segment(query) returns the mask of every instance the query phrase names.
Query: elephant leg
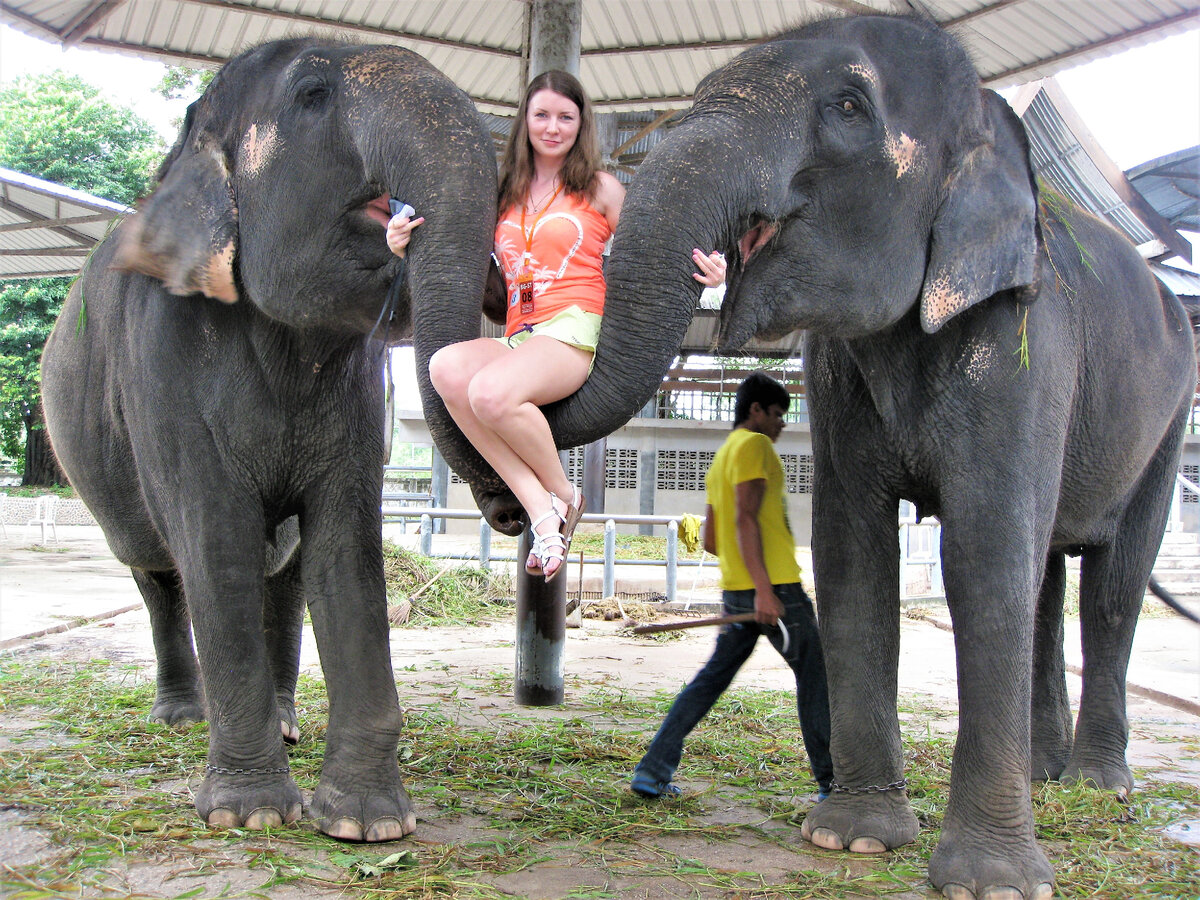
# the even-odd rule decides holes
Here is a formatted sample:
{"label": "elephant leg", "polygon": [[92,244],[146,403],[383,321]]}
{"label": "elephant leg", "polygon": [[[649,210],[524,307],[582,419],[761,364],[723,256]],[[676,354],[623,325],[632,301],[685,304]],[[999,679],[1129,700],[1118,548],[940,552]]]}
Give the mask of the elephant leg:
{"label": "elephant leg", "polygon": [[[1004,511],[968,500],[955,505],[958,515],[943,513],[943,567],[948,603],[953,622],[958,675],[959,727],[951,774],[951,787],[940,840],[929,861],[929,877],[934,886],[950,897],[982,897],[1000,888],[1006,896],[1030,898],[1051,896],[1054,872],[1035,838],[1030,793],[1030,733],[1034,598],[1048,552],[1044,544],[1039,549],[1025,517],[1039,508],[1034,498],[1014,490],[1005,495],[1009,505]],[[1048,514],[1032,521],[1050,521]]]}
{"label": "elephant leg", "polygon": [[261,520],[248,522],[233,509],[221,509],[189,522],[192,530],[187,539],[176,542],[185,592],[188,598],[209,710],[209,743],[206,776],[194,795],[197,811],[212,826],[260,829],[298,820],[303,800],[290,775],[280,728],[276,695],[264,635],[264,570]]}
{"label": "elephant leg", "polygon": [[1177,441],[1159,450],[1131,498],[1112,545],[1085,549],[1081,565],[1080,618],[1083,659],[1083,686],[1072,754],[1060,778],[1066,783],[1089,782],[1102,789],[1115,791],[1124,796],[1133,789],[1133,775],[1127,764],[1128,724],[1126,712],[1126,676],[1136,625],[1168,515],[1178,456]]}
{"label": "elephant leg", "polygon": [[280,571],[267,576],[265,584],[264,629],[282,736],[286,744],[297,744],[300,737],[298,718],[295,706],[295,696],[305,608],[301,579],[298,549]]}
{"label": "elephant leg", "polygon": [[1039,595],[1035,617],[1031,719],[1031,776],[1034,781],[1057,780],[1066,766],[1071,753],[1073,724],[1067,687],[1063,642],[1063,607],[1065,587],[1065,554],[1053,552],[1049,556]]}
{"label": "elephant leg", "polygon": [[869,503],[872,492],[850,479],[835,477],[819,479],[814,498],[813,551],[819,626],[828,681],[834,785],[832,794],[809,812],[802,827],[802,836],[822,848],[877,854],[914,840],[919,827],[903,785],[903,761],[896,705],[899,644],[899,555],[896,537],[896,499],[882,496]]}
{"label": "elephant leg", "polygon": [[400,730],[400,713],[390,654],[378,499],[355,510],[348,491],[331,491],[324,496],[330,505],[311,504],[305,517],[304,535],[322,535],[320,542],[302,537],[301,568],[329,698],[329,719],[322,775],[311,805],[320,830],[341,840],[385,841],[398,839],[415,830],[415,812],[400,777],[396,754]]}
{"label": "elephant leg", "polygon": [[155,700],[149,720],[169,725],[185,724],[203,721],[205,717],[204,692],[192,641],[190,619],[177,571],[166,572],[131,569],[131,573],[149,612],[157,668]]}

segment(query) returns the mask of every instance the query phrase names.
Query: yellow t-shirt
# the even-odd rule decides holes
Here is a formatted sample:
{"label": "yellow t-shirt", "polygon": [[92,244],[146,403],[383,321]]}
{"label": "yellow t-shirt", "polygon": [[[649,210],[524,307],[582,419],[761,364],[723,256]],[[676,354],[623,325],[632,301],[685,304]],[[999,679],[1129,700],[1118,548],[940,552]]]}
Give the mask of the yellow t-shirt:
{"label": "yellow t-shirt", "polygon": [[795,547],[786,516],[785,478],[782,463],[770,439],[765,435],[739,427],[731,433],[717,453],[706,477],[706,501],[713,511],[717,550],[722,576],[722,588],[726,590],[742,590],[754,588],[754,584],[743,560],[738,542],[736,518],[736,485],[749,480],[765,479],[767,484],[757,517],[763,545],[763,559],[772,584],[800,582],[800,570],[795,558]]}

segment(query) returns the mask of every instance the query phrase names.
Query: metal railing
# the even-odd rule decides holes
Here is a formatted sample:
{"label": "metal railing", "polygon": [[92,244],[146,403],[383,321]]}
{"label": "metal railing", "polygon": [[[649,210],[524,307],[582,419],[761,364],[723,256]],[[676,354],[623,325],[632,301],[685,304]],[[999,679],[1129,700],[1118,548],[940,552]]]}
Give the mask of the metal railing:
{"label": "metal railing", "polygon": [[[678,571],[680,567],[703,567],[706,563],[704,553],[699,560],[680,559],[678,529],[681,516],[583,514],[581,521],[587,523],[604,523],[604,550],[602,558],[583,558],[583,565],[603,565],[602,592],[605,597],[615,594],[617,566],[665,567],[665,593],[668,602],[676,602],[678,591]],[[419,519],[418,551],[423,555],[438,558],[478,561],[481,568],[488,568],[492,562],[517,562],[515,554],[496,555],[491,552],[492,529],[478,510],[413,507],[399,510],[384,510],[384,521]],[[664,525],[667,531],[665,554],[663,559],[616,560],[616,528],[617,524],[642,525]],[[479,551],[470,553],[435,551],[433,545],[434,519],[474,519],[479,521]],[[566,563],[578,563],[577,558]]]}

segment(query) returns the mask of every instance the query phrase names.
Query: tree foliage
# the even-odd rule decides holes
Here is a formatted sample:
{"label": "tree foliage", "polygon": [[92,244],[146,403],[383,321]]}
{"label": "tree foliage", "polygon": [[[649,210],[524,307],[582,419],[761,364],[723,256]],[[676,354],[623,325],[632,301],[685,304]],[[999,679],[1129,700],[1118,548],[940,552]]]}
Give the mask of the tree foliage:
{"label": "tree foliage", "polygon": [[[100,90],[74,75],[57,72],[21,78],[0,88],[0,167],[8,168],[128,205],[151,190],[154,171],[166,147],[154,128],[135,113],[102,97]],[[0,452],[18,460],[26,474],[26,483],[40,483],[46,472],[32,473],[26,463],[45,454],[40,406],[40,355],[71,282],[63,278],[0,281]]]}

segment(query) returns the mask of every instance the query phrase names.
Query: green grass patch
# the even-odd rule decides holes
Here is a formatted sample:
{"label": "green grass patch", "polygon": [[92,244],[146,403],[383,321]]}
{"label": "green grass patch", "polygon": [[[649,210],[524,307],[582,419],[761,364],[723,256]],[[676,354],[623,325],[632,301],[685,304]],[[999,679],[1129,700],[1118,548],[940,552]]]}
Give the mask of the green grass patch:
{"label": "green grass patch", "polygon": [[513,610],[510,600],[514,593],[511,576],[455,561],[431,558],[384,540],[383,546],[386,590],[390,609],[405,601],[411,601],[411,607],[404,621],[394,623],[412,626],[469,625],[511,617]]}
{"label": "green grass patch", "polygon": [[[455,841],[412,840],[381,846],[342,844],[315,833],[310,824],[269,832],[205,829],[192,809],[190,793],[201,781],[206,750],[207,726],[178,731],[146,722],[154,685],[137,669],[108,661],[69,665],[7,659],[0,666],[0,799],[7,818],[43,832],[53,843],[35,862],[0,867],[0,893],[14,898],[146,896],[128,883],[129,867],[151,863],[179,876],[165,880],[167,897],[269,896],[273,887],[292,883],[308,893],[359,898],[506,896],[490,879],[547,861],[605,871],[613,878],[659,879],[739,897],[880,897],[927,889],[925,867],[945,811],[953,739],[923,725],[928,706],[905,705],[904,748],[911,800],[923,827],[915,843],[876,859],[852,858],[803,846],[798,833],[813,786],[803,754],[792,692],[736,689],[726,694],[689,740],[679,779],[688,791],[681,800],[645,803],[627,791],[628,778],[679,687],[674,683],[649,696],[568,677],[568,704],[550,711],[512,706],[510,672],[430,682],[402,697],[405,721],[398,762],[422,821],[459,828]],[[1200,797],[1184,784],[1143,782],[1128,805],[1091,789],[1037,786],[1032,795],[1038,835],[1057,871],[1063,897],[1192,896],[1200,879],[1200,853],[1161,838],[1162,828],[1181,819],[1200,818]],[[676,837],[804,848],[824,864],[788,874],[781,884],[670,852],[659,845]],[[296,697],[302,728],[301,745],[289,749],[292,772],[302,790],[311,791],[319,779],[328,701],[321,681],[302,676]],[[249,874],[250,888],[229,888],[221,874],[232,869]],[[573,897],[617,896],[587,887]]]}

